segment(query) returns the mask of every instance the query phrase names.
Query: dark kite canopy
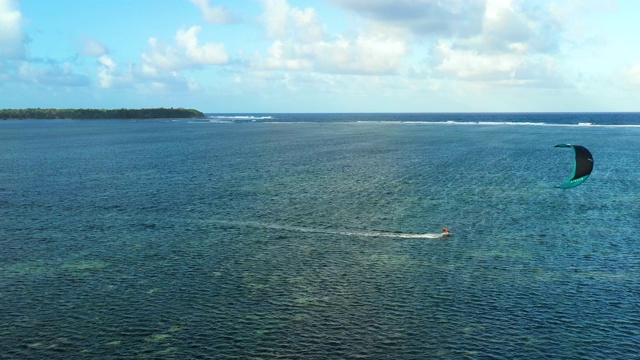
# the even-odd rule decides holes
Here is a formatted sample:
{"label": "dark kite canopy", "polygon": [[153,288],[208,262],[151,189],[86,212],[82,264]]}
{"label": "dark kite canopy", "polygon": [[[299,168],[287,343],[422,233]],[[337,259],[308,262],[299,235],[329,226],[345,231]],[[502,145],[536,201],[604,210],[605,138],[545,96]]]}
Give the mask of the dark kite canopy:
{"label": "dark kite canopy", "polygon": [[577,186],[583,183],[590,175],[593,169],[594,162],[593,157],[589,150],[580,145],[563,144],[559,144],[554,147],[572,148],[575,153],[575,161],[574,170],[572,176],[559,187],[565,189]]}

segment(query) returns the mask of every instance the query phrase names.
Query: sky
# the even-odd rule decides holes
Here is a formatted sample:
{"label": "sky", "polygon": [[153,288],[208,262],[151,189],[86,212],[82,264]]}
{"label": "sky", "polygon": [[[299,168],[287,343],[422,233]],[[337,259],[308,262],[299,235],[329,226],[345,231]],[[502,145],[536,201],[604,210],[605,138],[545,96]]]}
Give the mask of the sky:
{"label": "sky", "polygon": [[219,0],[0,0],[0,108],[126,108],[179,107],[194,108],[207,113],[375,112],[597,112],[640,111],[640,49],[636,35],[640,33],[640,0]]}

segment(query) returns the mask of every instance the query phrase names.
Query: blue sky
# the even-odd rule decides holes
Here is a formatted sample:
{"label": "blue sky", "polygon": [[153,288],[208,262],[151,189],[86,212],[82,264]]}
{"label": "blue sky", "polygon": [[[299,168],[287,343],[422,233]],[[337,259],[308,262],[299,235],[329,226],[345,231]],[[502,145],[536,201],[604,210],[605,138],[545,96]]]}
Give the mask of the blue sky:
{"label": "blue sky", "polygon": [[189,107],[209,112],[455,112],[640,111],[640,48],[638,44],[640,0],[444,0],[133,0],[55,0],[0,0],[0,108],[51,107],[56,108]]}

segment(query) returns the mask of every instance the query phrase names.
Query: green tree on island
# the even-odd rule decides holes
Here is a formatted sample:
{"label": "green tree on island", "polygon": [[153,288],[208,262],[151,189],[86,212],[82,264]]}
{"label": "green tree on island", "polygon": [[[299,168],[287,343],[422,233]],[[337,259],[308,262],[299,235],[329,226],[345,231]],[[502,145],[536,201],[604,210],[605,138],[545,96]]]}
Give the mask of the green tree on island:
{"label": "green tree on island", "polygon": [[155,119],[178,118],[199,118],[204,117],[203,113],[195,109],[175,108],[122,109],[52,109],[31,108],[27,109],[6,109],[0,110],[0,119],[4,120],[13,119],[76,119],[80,120],[111,119]]}

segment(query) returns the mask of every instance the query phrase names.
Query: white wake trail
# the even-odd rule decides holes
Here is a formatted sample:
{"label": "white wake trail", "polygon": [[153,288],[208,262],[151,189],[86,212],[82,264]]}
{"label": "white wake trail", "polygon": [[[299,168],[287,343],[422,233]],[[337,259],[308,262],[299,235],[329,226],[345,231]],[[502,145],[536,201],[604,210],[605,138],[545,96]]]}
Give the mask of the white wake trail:
{"label": "white wake trail", "polygon": [[289,231],[295,232],[328,234],[355,237],[382,237],[389,238],[412,239],[440,239],[445,237],[440,233],[425,233],[421,234],[411,233],[382,232],[378,231],[353,231],[325,229],[306,227],[275,224],[270,224],[251,221],[240,221],[218,220],[213,220],[212,222],[224,225],[238,227],[251,227]]}

